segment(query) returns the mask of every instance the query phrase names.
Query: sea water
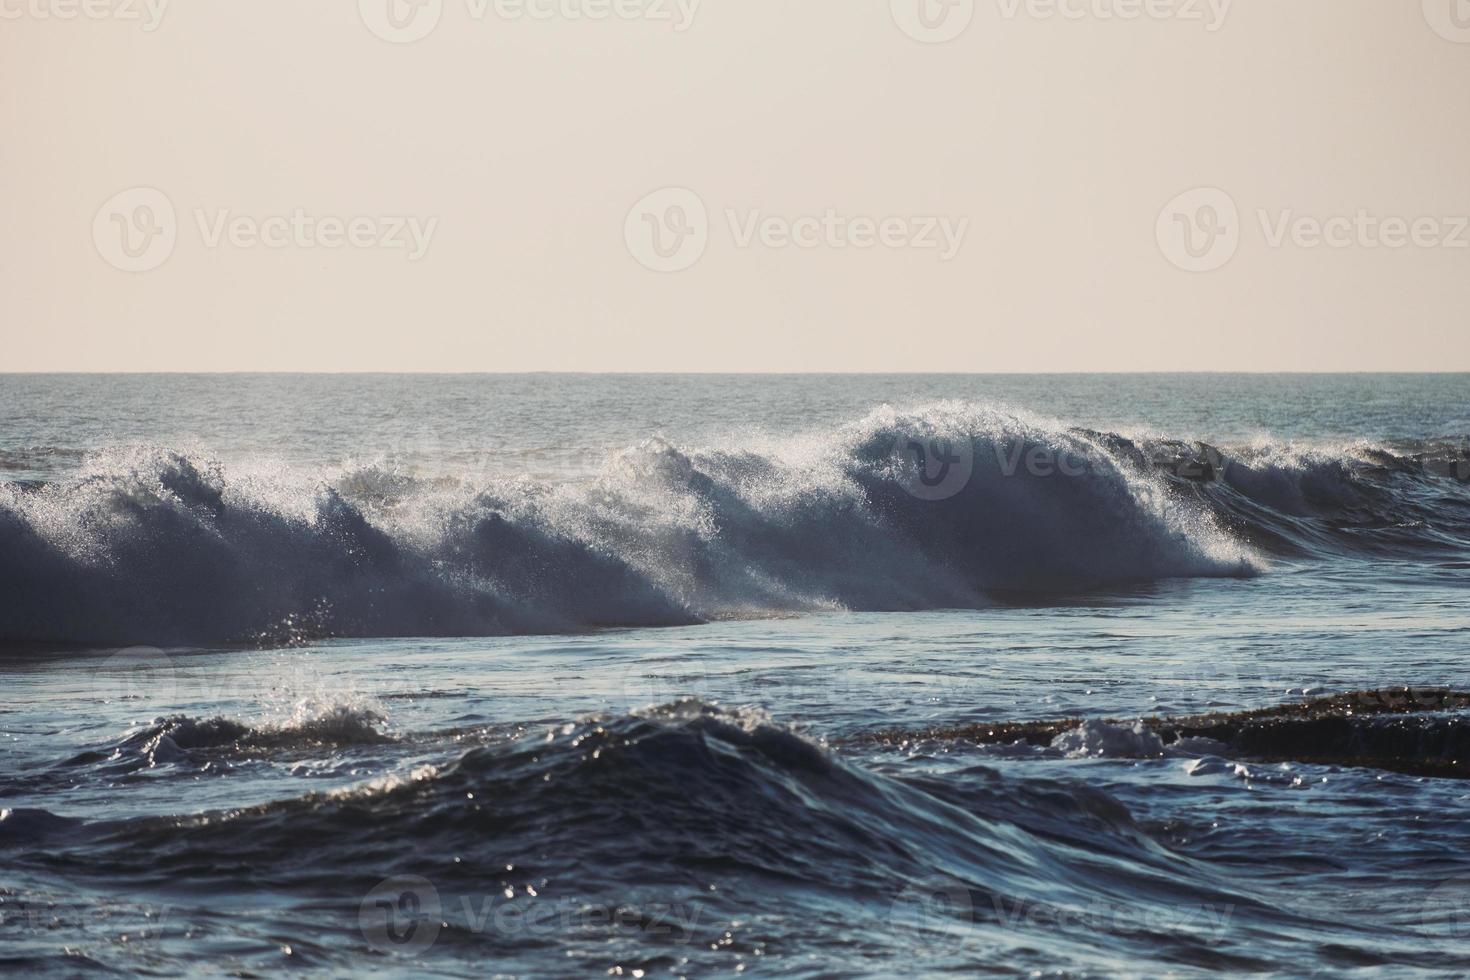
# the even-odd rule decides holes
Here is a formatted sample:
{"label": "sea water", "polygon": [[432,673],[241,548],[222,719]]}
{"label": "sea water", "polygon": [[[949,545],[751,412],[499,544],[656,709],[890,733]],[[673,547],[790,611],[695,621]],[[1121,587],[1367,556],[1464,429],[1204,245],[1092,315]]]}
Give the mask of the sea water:
{"label": "sea water", "polygon": [[[1470,727],[1457,710],[1429,712],[1434,730],[1389,762],[1360,763],[1371,718],[1339,717],[1306,755],[1295,735],[1251,746],[1161,735],[1138,719],[1281,707],[1344,691],[1470,689],[1470,376],[1247,376],[1202,374],[1103,376],[0,376],[0,735],[0,964],[25,973],[354,973],[545,976],[874,975],[984,972],[1000,975],[1459,975],[1470,969],[1470,783],[1454,778]],[[995,725],[1058,721],[1055,739],[988,738]]]}

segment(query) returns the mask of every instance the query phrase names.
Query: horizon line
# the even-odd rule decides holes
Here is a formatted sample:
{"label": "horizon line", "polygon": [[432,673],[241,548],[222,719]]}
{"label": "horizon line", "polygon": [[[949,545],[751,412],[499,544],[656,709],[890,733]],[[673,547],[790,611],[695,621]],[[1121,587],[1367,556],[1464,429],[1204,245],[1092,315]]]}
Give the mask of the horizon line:
{"label": "horizon line", "polygon": [[0,377],[57,376],[239,376],[243,375],[312,377],[345,376],[503,377],[510,376],[653,377],[699,376],[758,377],[978,377],[1168,375],[1207,376],[1449,376],[1470,374],[1470,368],[1459,369],[1405,370],[1355,369],[1335,370],[1264,369],[1216,370],[1203,369],[1071,370],[914,371],[855,370],[851,371],[669,370],[613,370],[599,371],[539,369],[487,371],[408,370],[154,369],[85,370],[66,369],[0,370]]}

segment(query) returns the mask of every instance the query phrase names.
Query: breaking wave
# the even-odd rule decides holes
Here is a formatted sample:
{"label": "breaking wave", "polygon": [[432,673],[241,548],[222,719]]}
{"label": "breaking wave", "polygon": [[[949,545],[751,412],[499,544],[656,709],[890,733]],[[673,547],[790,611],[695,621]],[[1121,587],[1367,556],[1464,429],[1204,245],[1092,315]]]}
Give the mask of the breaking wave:
{"label": "breaking wave", "polygon": [[612,455],[594,476],[561,482],[419,476],[376,464],[324,475],[236,464],[152,446],[92,455],[67,481],[0,485],[0,639],[77,643],[285,642],[313,636],[457,636],[561,632],[605,626],[671,625],[836,609],[879,611],[983,606],[1008,592],[1066,593],[1163,578],[1256,575],[1271,555],[1464,553],[1470,538],[1470,457],[1449,442],[1401,455],[1368,446],[1331,452],[1260,448],[1225,451],[1199,443],[1137,440],[975,405],[944,403],[905,413],[887,407],[836,431],[736,447],[690,448],[653,440]]}
{"label": "breaking wave", "polygon": [[225,717],[200,718],[186,715],[166,716],[127,734],[121,741],[106,750],[88,750],[67,760],[64,767],[101,766],[110,776],[187,761],[191,762],[223,752],[246,754],[312,751],[361,745],[377,745],[391,740],[378,729],[385,719],[374,710],[335,705],[319,711],[301,710],[292,718],[281,723],[253,725]]}

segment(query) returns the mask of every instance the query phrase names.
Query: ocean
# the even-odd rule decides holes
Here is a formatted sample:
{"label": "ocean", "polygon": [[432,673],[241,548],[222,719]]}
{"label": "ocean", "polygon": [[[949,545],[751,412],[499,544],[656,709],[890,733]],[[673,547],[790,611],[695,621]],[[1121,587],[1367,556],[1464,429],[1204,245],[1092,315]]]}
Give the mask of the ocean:
{"label": "ocean", "polygon": [[1407,976],[1464,976],[1470,959],[1470,375],[601,376],[553,375],[0,375],[0,736],[0,969],[31,975],[731,976]]}

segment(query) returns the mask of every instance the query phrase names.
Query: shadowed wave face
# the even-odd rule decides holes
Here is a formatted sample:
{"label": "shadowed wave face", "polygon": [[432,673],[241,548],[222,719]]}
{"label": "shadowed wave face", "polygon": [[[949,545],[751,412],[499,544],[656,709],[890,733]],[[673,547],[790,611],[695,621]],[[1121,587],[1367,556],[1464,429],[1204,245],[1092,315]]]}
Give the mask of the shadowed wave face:
{"label": "shadowed wave face", "polygon": [[1456,443],[1304,450],[1277,447],[1224,449],[1172,440],[1139,440],[970,404],[940,403],[906,413],[886,408],[833,431],[755,444],[692,448],[655,440],[611,455],[595,476],[563,482],[418,476],[380,465],[318,475],[242,466],[157,447],[121,449],[90,457],[75,477],[46,484],[0,483],[0,640],[114,644],[138,643],[285,642],[308,636],[472,636],[572,631],[612,625],[670,625],[836,609],[883,611],[985,606],[1006,593],[1069,593],[1166,578],[1253,575],[1267,569],[1269,557],[1462,555],[1470,539],[1470,459]]}
{"label": "shadowed wave face", "polygon": [[[881,952],[894,943],[963,963],[959,937],[982,935],[997,943],[1025,933],[1040,947],[1086,949],[1099,927],[1113,931],[1114,946],[1161,962],[1264,968],[1251,939],[1274,925],[1310,922],[1234,889],[1205,864],[1158,844],[1109,794],[1080,785],[1011,779],[978,767],[951,781],[887,775],[855,765],[757,712],[684,701],[631,714],[591,719],[468,752],[449,765],[350,791],[310,795],[227,812],[84,823],[37,810],[0,813],[0,849],[30,870],[84,870],[92,881],[165,894],[171,889],[272,910],[275,896],[313,894],[311,906],[278,917],[282,933],[300,933],[305,923],[356,942],[372,938],[373,897],[389,885],[401,939],[417,927],[431,929],[437,954],[472,959],[501,951],[522,953],[537,940],[598,943],[600,957],[627,951],[642,966],[730,967],[732,953],[821,951],[820,943],[785,934],[782,922],[842,910],[833,937]],[[1132,922],[1093,921],[1085,910],[1113,902],[1126,893],[1138,917]],[[725,923],[749,919],[753,894],[764,908],[730,949]],[[624,909],[629,921],[610,921],[587,910]],[[1168,933],[1141,926],[1168,922]]]}

